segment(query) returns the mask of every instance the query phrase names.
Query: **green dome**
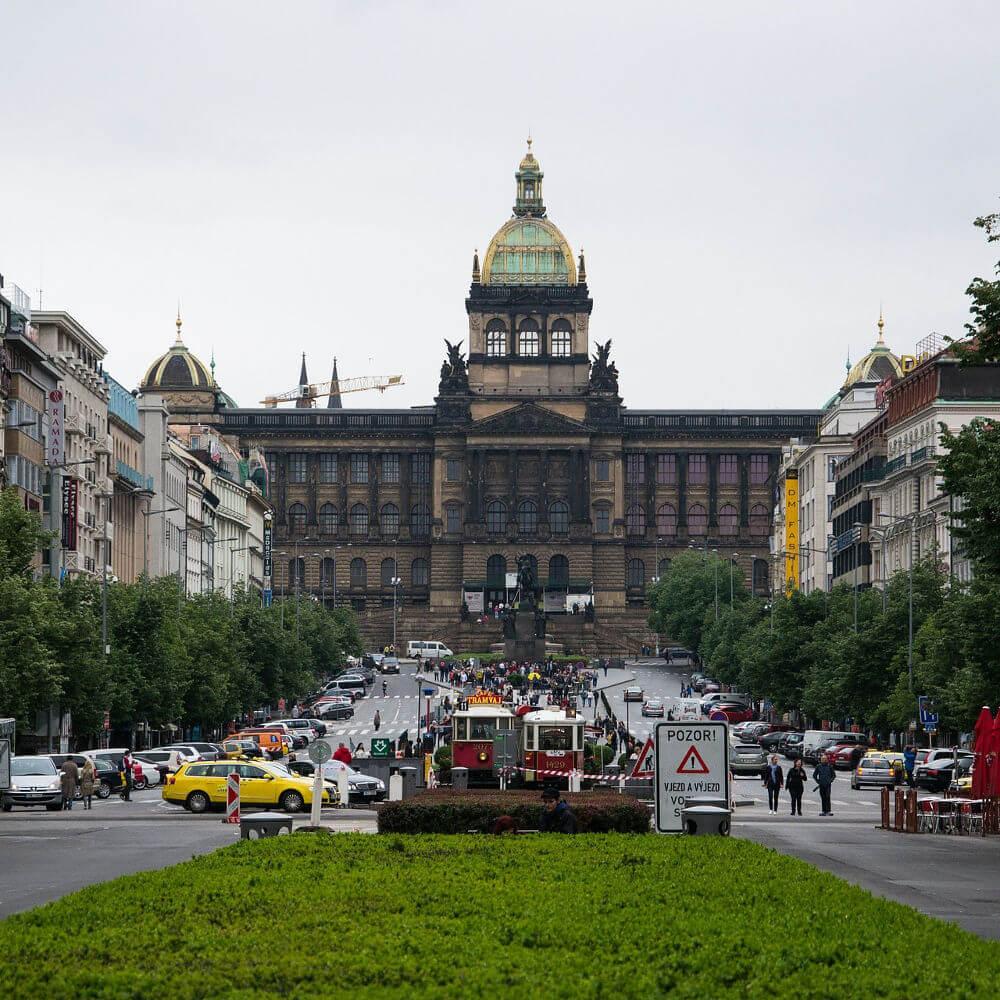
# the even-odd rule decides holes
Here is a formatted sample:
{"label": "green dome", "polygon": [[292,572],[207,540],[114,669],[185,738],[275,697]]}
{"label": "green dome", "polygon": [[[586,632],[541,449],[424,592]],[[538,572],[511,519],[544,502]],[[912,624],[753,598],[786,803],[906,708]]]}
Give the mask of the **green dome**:
{"label": "green dome", "polygon": [[489,285],[573,285],[577,283],[576,268],[568,242],[555,225],[546,218],[514,218],[507,222],[492,239],[485,255],[482,272],[482,283]]}

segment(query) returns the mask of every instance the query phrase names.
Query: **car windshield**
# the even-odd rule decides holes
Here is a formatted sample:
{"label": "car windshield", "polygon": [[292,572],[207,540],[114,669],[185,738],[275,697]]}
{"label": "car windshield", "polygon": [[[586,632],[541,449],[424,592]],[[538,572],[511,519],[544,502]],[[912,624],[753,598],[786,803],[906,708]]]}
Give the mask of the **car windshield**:
{"label": "car windshield", "polygon": [[19,776],[34,775],[50,775],[58,773],[56,767],[51,759],[42,757],[33,758],[29,757],[12,758],[11,765],[11,774]]}
{"label": "car windshield", "polygon": [[878,770],[885,770],[890,768],[890,762],[889,762],[882,758],[877,758],[875,759],[868,759],[864,761],[863,765],[865,769]]}

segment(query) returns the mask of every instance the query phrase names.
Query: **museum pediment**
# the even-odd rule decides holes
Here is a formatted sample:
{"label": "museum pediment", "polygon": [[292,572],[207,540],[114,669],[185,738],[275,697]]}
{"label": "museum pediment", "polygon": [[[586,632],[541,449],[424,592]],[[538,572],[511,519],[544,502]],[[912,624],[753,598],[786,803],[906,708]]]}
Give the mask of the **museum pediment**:
{"label": "museum pediment", "polygon": [[478,435],[533,435],[537,436],[556,435],[588,435],[589,431],[586,425],[534,403],[524,403],[472,423],[468,429],[468,433]]}

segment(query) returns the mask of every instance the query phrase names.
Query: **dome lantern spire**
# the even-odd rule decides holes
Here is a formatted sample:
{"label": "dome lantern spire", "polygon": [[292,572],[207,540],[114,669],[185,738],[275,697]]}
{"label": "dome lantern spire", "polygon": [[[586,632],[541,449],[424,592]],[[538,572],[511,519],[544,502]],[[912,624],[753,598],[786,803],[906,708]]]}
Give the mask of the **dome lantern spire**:
{"label": "dome lantern spire", "polygon": [[880,345],[884,345],[884,321],[882,309],[880,305],[880,312],[877,324],[878,332],[878,338],[877,343]]}
{"label": "dome lantern spire", "polygon": [[543,174],[531,148],[533,140],[529,134],[527,141],[528,148],[515,175],[516,179],[516,202],[513,210],[515,216],[544,218],[546,213],[542,198],[542,184]]}
{"label": "dome lantern spire", "polygon": [[176,336],[175,345],[181,345],[183,344],[181,333],[182,323],[179,300],[178,299],[177,314],[175,323],[176,327]]}

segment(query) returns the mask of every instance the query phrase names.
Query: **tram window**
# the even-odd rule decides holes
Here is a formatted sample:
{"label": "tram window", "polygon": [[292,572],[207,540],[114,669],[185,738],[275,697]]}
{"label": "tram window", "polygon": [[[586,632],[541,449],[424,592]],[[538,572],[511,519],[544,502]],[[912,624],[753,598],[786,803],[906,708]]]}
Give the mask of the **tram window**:
{"label": "tram window", "polygon": [[540,747],[541,751],[554,750],[571,750],[573,743],[573,727],[546,727],[540,731]]}
{"label": "tram window", "polygon": [[464,718],[454,718],[454,731],[453,738],[456,740],[463,740],[468,739],[468,720]]}
{"label": "tram window", "polygon": [[494,720],[490,719],[481,720],[479,719],[470,719],[472,734],[470,739],[479,740],[492,740],[494,735],[495,727]]}

